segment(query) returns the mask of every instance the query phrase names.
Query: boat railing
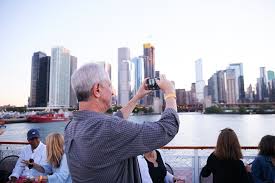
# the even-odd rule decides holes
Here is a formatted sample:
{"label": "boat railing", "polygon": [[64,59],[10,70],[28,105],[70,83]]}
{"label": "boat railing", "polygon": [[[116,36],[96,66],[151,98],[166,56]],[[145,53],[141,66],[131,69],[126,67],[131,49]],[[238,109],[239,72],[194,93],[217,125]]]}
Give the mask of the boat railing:
{"label": "boat railing", "polygon": [[[206,163],[207,158],[214,149],[214,146],[165,146],[161,148],[163,152],[165,160],[172,168],[175,175],[186,179],[186,183],[200,183],[199,178],[200,172],[202,168]],[[24,146],[28,144],[28,142],[0,142],[0,159],[9,155],[19,155],[21,150]],[[242,146],[242,152],[244,156],[242,160],[246,164],[247,164],[253,161],[258,152],[257,147],[255,146]]]}

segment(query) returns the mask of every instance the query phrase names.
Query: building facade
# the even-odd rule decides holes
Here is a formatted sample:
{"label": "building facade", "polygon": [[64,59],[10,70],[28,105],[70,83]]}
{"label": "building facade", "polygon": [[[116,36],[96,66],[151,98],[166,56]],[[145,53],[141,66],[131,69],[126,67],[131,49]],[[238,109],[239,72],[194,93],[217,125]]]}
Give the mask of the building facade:
{"label": "building facade", "polygon": [[50,68],[50,57],[48,56],[44,53],[39,51],[40,52],[35,52],[32,57],[31,79],[31,81],[30,100],[29,105],[31,107],[46,107],[49,100],[49,88]]}
{"label": "building facade", "polygon": [[67,49],[63,47],[55,47],[53,48],[52,49],[51,55],[50,74],[50,83],[49,102],[49,106],[52,107],[69,107],[70,105],[70,100],[71,86],[70,82],[71,70],[70,51]]}

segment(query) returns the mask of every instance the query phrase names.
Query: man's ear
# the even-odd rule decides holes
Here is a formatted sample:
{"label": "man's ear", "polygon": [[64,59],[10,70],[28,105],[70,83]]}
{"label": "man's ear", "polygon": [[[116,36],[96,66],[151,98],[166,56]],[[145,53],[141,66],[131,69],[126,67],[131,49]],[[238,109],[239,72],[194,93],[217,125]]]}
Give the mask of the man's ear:
{"label": "man's ear", "polygon": [[99,98],[100,96],[100,88],[99,84],[95,84],[93,88],[91,90],[93,91],[91,91],[93,95],[95,98]]}

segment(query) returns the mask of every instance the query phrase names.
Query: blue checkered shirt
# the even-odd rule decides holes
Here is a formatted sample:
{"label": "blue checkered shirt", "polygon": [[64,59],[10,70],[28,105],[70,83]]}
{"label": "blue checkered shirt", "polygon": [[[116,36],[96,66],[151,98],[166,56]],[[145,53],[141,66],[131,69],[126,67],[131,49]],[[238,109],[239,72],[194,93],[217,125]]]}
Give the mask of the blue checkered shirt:
{"label": "blue checkered shirt", "polygon": [[114,182],[121,183],[140,183],[141,180],[136,156],[159,148],[170,142],[178,132],[179,124],[179,119],[175,110],[171,109],[166,109],[162,114],[160,120],[153,122],[134,123],[123,119],[122,113],[119,111],[115,116],[111,116],[101,113],[89,111],[80,111],[74,112],[72,121],[67,126],[64,133],[65,139],[65,151],[67,158],[69,169],[74,183],[94,183],[110,183]]}

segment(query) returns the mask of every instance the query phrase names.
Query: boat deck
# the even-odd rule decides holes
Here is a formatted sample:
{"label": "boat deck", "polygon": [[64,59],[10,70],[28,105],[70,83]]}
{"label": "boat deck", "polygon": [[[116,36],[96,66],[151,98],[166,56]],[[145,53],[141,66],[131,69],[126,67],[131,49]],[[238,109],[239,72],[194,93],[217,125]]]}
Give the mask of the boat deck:
{"label": "boat deck", "polygon": [[[175,175],[185,179],[187,183],[200,183],[200,179],[199,175],[202,168],[206,163],[207,158],[213,150],[215,146],[166,146],[162,148],[165,160],[172,168]],[[28,143],[26,142],[0,142],[0,159],[9,155],[19,155],[21,149]],[[258,151],[256,146],[243,146],[242,149],[244,157],[243,159],[244,163],[248,163],[252,162],[256,155]],[[202,181],[204,182],[211,182],[211,177]]]}

